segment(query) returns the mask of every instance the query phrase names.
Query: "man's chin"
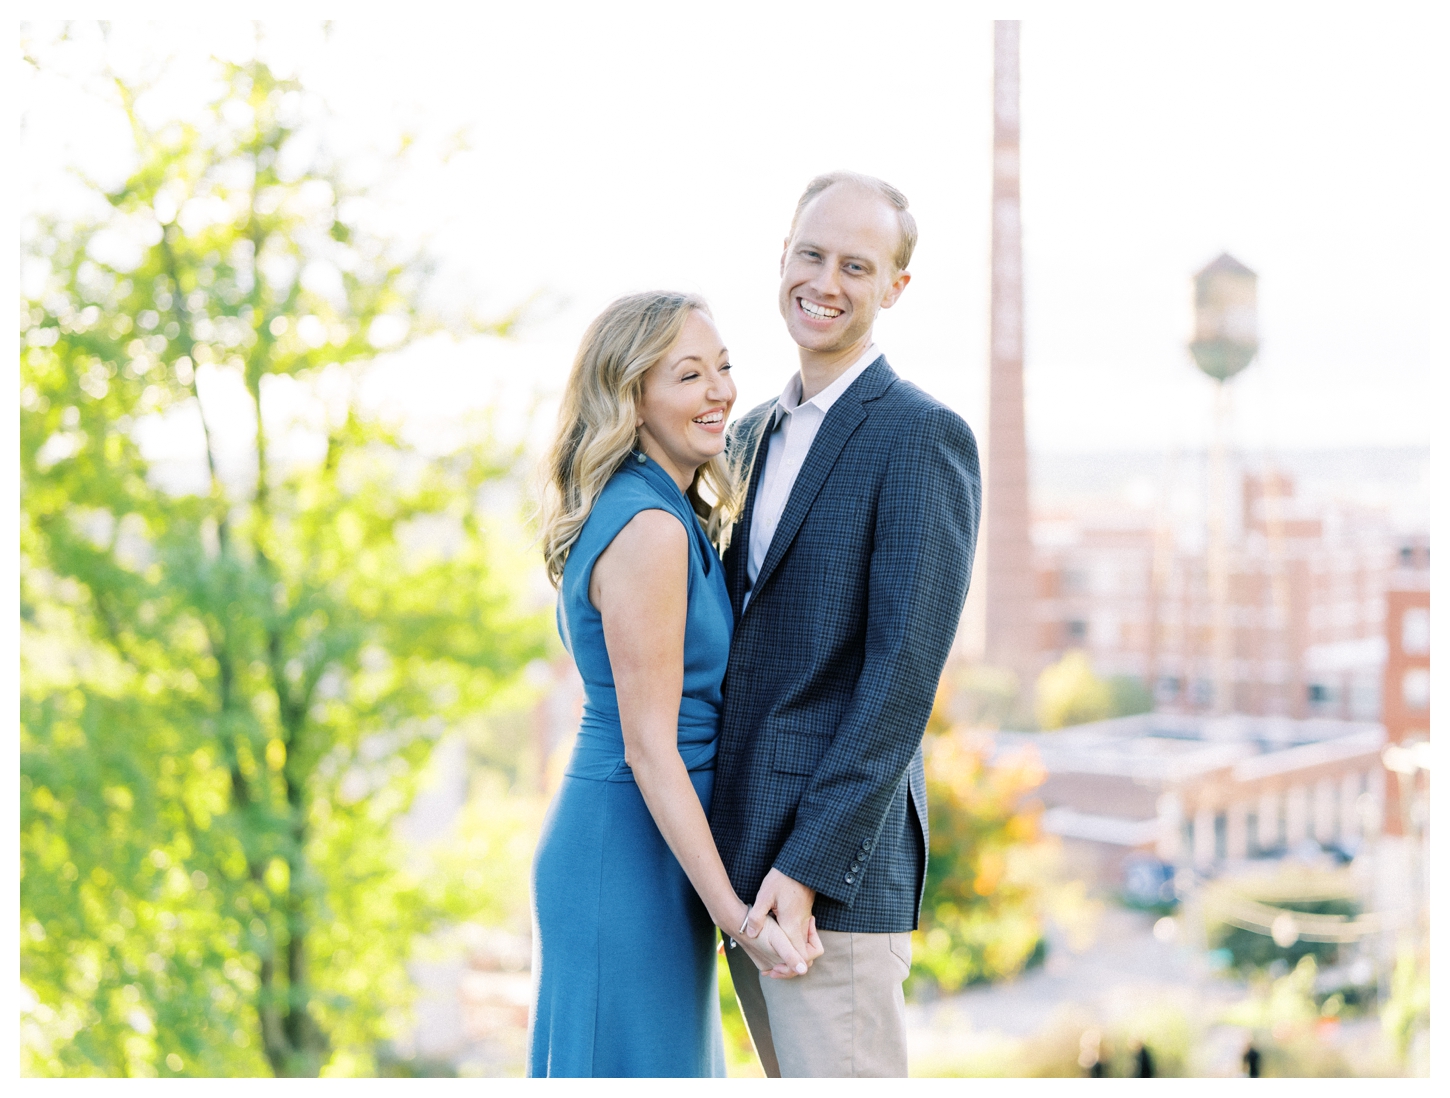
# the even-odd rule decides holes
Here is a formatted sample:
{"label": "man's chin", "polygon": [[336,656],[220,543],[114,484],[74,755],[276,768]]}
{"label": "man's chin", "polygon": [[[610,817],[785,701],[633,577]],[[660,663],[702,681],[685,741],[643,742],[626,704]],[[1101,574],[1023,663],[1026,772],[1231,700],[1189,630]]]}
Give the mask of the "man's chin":
{"label": "man's chin", "polygon": [[802,349],[818,354],[830,354],[841,350],[850,345],[851,341],[850,333],[841,331],[821,331],[794,324],[788,324],[788,330],[794,342]]}

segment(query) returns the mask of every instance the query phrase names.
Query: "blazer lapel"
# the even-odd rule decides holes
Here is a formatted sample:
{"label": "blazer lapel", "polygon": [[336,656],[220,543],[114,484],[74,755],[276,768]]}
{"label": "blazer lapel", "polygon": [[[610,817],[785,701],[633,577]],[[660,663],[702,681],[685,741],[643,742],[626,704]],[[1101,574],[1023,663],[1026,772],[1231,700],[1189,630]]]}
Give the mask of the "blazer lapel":
{"label": "blazer lapel", "polygon": [[[748,579],[749,541],[754,505],[763,473],[765,452],[768,447],[769,430],[759,430],[755,443],[755,452],[750,456],[749,465],[750,472],[746,498],[740,518],[731,534],[730,545],[726,552],[727,586],[735,617],[738,622],[746,592]],[[758,421],[751,417],[741,421],[738,430],[748,439],[746,432],[756,432]],[[761,417],[767,426],[775,410],[776,402],[772,401],[763,411]]]}
{"label": "blazer lapel", "polygon": [[752,590],[758,593],[776,568],[798,532],[810,508],[848,440],[867,415],[866,402],[879,396],[896,378],[882,355],[839,398],[825,417],[797,477]]}

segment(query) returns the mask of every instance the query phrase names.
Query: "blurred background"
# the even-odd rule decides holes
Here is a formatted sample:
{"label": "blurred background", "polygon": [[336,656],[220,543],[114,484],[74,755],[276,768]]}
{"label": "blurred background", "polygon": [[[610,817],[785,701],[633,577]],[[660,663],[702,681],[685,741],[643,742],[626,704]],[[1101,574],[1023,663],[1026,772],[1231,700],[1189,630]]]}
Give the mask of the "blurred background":
{"label": "blurred background", "polygon": [[[520,1075],[529,995],[528,867],[542,815],[570,748],[581,700],[530,528],[534,469],[584,324],[620,292],[663,286],[705,294],[733,356],[742,412],[780,391],[797,360],[774,306],[780,247],[797,196],[811,176],[840,166],[880,175],[908,194],[922,233],[910,291],[876,329],[895,370],[963,413],[983,445],[987,511],[973,585],[926,739],[933,848],[908,1000],[916,1075],[1425,1075],[1429,1073],[1430,457],[1446,274],[1444,21],[1410,5],[1305,18],[1290,10],[1030,9],[1020,25],[936,5],[806,7],[735,4],[728,13],[632,4],[487,10],[462,19],[23,23],[19,39],[21,618],[21,1058],[25,1075]],[[732,1074],[759,1074],[722,965],[722,1002]]]}

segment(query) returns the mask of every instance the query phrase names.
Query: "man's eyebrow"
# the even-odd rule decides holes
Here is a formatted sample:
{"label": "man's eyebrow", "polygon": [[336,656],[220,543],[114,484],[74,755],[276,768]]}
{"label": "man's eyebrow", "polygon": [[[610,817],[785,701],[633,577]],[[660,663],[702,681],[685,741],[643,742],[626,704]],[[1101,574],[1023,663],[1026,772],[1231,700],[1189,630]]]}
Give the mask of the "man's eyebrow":
{"label": "man's eyebrow", "polygon": [[[841,258],[849,261],[862,263],[867,265],[874,266],[877,261],[868,256],[856,255],[847,254]],[[796,245],[797,250],[804,249],[809,249],[817,251],[827,251],[827,249],[821,245],[806,241],[801,241]]]}

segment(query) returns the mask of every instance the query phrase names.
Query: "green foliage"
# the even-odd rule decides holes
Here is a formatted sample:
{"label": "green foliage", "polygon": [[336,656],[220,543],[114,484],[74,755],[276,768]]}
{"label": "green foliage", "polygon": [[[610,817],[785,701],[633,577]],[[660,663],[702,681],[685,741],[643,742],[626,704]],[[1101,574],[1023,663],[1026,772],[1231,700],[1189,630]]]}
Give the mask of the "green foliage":
{"label": "green foliage", "polygon": [[1427,950],[1419,952],[1403,942],[1397,952],[1396,961],[1391,980],[1391,994],[1381,1012],[1381,1021],[1384,1032],[1392,1043],[1398,1059],[1402,1062],[1406,1060],[1416,1036],[1428,1032],[1430,1016],[1430,973]]}
{"label": "green foliage", "polygon": [[1042,671],[1036,683],[1036,713],[1039,727],[1048,730],[1104,719],[1114,715],[1114,701],[1112,688],[1095,675],[1087,655],[1080,650],[1073,650],[1064,655],[1060,660]]}
{"label": "green foliage", "polygon": [[1024,872],[1037,832],[1035,808],[1023,802],[1045,776],[1034,752],[989,763],[990,738],[951,727],[947,715],[950,709],[949,688],[940,692],[925,744],[930,833],[930,852],[920,928],[913,939],[913,985],[927,978],[944,991],[1015,974],[1040,955],[1043,932],[1042,897]]}
{"label": "green foliage", "polygon": [[1107,681],[1111,696],[1111,716],[1116,717],[1128,716],[1152,712],[1154,708],[1154,700],[1152,694],[1139,677],[1130,675],[1118,675],[1110,677]]}
{"label": "green foliage", "polygon": [[[1298,872],[1288,868],[1271,878],[1226,880],[1212,883],[1204,893],[1204,913],[1206,934],[1209,948],[1227,950],[1232,968],[1244,974],[1266,969],[1278,961],[1293,969],[1306,956],[1321,964],[1333,964],[1339,957],[1340,948],[1337,942],[1314,941],[1299,935],[1286,946],[1276,943],[1267,916],[1251,921],[1241,916],[1273,911],[1354,918],[1361,908],[1354,896],[1354,884],[1342,873]],[[1264,906],[1245,913],[1244,901]]]}
{"label": "green foliage", "polygon": [[[50,271],[43,293],[21,302],[21,976],[30,1000],[23,1027],[22,1070],[39,1075],[307,1075],[370,1071],[375,1044],[400,1025],[409,990],[403,966],[413,939],[469,897],[438,892],[400,850],[392,828],[439,733],[488,709],[529,661],[545,654],[546,621],[519,608],[519,564],[478,512],[482,489],[513,474],[514,459],[480,438],[440,459],[428,460],[346,395],[380,344],[430,327],[419,302],[424,269],[366,234],[337,171],[306,162],[302,90],[254,62],[224,67],[227,90],[204,125],[147,130],[132,107],[134,89],[117,85],[136,134],[137,166],[96,223],[32,225],[25,248]],[[136,439],[162,418],[193,423],[206,437],[206,486],[198,492],[167,490]],[[244,468],[222,460],[217,431],[240,414],[254,425]],[[455,535],[444,552],[412,550],[420,521],[446,524]],[[273,401],[300,393],[311,420],[279,424]],[[286,434],[312,436],[316,458],[303,461],[281,443]]]}
{"label": "green foliage", "polygon": [[740,1006],[735,993],[728,963],[722,953],[717,956],[717,980],[724,1044],[727,1073],[730,1078],[748,1077],[757,1078],[763,1077],[763,1071],[756,1053]]}

